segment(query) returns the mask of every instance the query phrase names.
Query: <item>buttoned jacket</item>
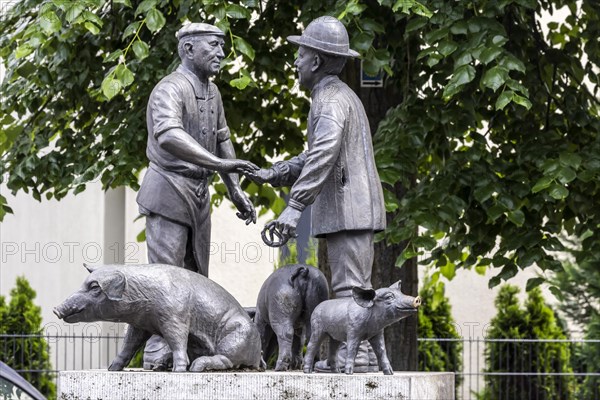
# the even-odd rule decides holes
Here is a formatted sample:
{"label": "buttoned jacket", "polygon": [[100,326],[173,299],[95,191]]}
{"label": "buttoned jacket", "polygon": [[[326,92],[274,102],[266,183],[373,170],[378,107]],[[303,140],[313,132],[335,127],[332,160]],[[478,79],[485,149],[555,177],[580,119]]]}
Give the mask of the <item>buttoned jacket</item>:
{"label": "buttoned jacket", "polygon": [[273,168],[277,176],[275,184],[284,185],[293,185],[290,194],[289,205],[300,210],[312,204],[311,232],[314,237],[322,237],[329,233],[351,230],[371,230],[377,232],[386,228],[385,209],[382,188],[375,164],[370,128],[364,107],[356,94],[336,76],[327,76],[315,85],[311,94],[311,106],[308,121],[308,150],[296,157],[276,164]]}

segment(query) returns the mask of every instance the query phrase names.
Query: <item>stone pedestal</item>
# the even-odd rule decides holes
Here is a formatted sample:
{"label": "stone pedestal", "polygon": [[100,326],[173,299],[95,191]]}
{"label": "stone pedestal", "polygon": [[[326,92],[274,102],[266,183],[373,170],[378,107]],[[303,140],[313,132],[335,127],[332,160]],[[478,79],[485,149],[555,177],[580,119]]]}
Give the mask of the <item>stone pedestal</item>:
{"label": "stone pedestal", "polygon": [[89,370],[87,371],[64,371],[59,373],[58,400],[73,399],[114,400],[119,399],[176,400],[197,399],[234,400],[248,399],[273,400],[308,400],[326,399],[365,400],[395,399],[412,400],[454,400],[454,373],[444,373],[396,372],[392,377],[381,374],[304,374],[300,372],[248,372],[202,373],[149,372],[137,370],[131,370],[123,372],[111,372],[103,370]]}

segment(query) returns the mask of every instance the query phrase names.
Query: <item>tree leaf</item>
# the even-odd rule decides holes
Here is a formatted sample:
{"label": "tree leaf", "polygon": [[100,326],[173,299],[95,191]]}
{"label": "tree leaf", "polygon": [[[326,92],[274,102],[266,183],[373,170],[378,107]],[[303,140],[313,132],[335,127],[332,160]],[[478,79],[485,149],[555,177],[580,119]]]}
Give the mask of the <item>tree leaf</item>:
{"label": "tree leaf", "polygon": [[486,185],[485,185],[474,190],[473,194],[476,200],[482,203],[489,199],[495,191],[495,185],[494,185],[490,183]]}
{"label": "tree leaf", "polygon": [[113,62],[117,60],[123,55],[123,51],[120,49],[117,50],[111,53],[104,59],[103,63]]}
{"label": "tree leaf", "polygon": [[149,45],[143,41],[139,40],[137,40],[132,44],[132,48],[137,59],[142,60],[149,56]]}
{"label": "tree leaf", "polygon": [[447,261],[446,265],[439,267],[441,274],[449,280],[452,280],[456,275],[456,268],[455,264],[448,262]]}
{"label": "tree leaf", "polygon": [[243,38],[239,37],[235,37],[234,40],[234,44],[235,48],[252,60],[254,60],[255,56],[255,52],[252,46],[246,41]]}
{"label": "tree leaf", "polygon": [[513,223],[518,226],[522,226],[525,220],[525,216],[522,210],[514,210],[513,211],[509,211],[507,214],[507,218]]}
{"label": "tree leaf", "polygon": [[551,197],[557,200],[561,200],[566,198],[569,194],[569,190],[563,186],[556,183],[554,183],[550,186],[549,191],[549,193]]}
{"label": "tree leaf", "polygon": [[462,20],[455,22],[450,29],[450,32],[455,35],[461,35],[459,34],[466,35],[468,32],[468,26],[466,21]]}
{"label": "tree leaf", "polygon": [[500,66],[496,66],[486,71],[481,81],[482,85],[491,89],[495,92],[497,90],[503,85],[508,77],[508,70]]}
{"label": "tree leaf", "polygon": [[129,70],[125,64],[120,64],[116,67],[115,71],[115,75],[118,80],[123,88],[124,88],[130,85],[134,82],[134,74]]}
{"label": "tree leaf", "polygon": [[508,104],[512,101],[514,94],[514,92],[510,90],[504,90],[500,95],[497,100],[495,104],[495,109],[498,110],[503,110],[506,106]]}
{"label": "tree leaf", "polygon": [[513,102],[522,106],[529,110],[532,106],[531,102],[526,98],[516,94],[514,94],[512,100]]}
{"label": "tree leaf", "polygon": [[72,23],[82,12],[85,8],[86,8],[85,3],[79,2],[72,2],[70,6],[67,9],[65,14],[65,18],[67,22]]}
{"label": "tree leaf", "polygon": [[251,14],[249,10],[239,5],[235,4],[228,4],[227,7],[226,13],[228,17],[235,19],[250,19]]}
{"label": "tree leaf", "polygon": [[545,279],[540,277],[537,277],[528,279],[526,285],[526,291],[528,292],[545,282]]}
{"label": "tree leaf", "polygon": [[125,39],[135,34],[138,30],[142,22],[143,21],[135,21],[128,25],[127,26],[124,30],[122,37],[122,39]]}
{"label": "tree leaf", "polygon": [[148,12],[146,19],[146,24],[149,30],[154,33],[161,29],[165,25],[166,21],[165,18],[161,12],[155,8],[151,8]]}
{"label": "tree leaf", "polygon": [[130,0],[112,0],[114,4],[122,4],[129,8],[132,8],[132,5]]}
{"label": "tree leaf", "polygon": [[575,169],[578,169],[582,162],[582,157],[577,154],[570,152],[563,152],[559,154],[559,160],[561,164],[567,166],[571,167]]}
{"label": "tree leaf", "polygon": [[439,53],[446,57],[453,53],[458,47],[458,46],[455,42],[448,40],[444,40],[439,43],[437,48],[438,48]]}
{"label": "tree leaf", "polygon": [[47,11],[40,16],[40,26],[44,32],[48,35],[52,35],[53,33],[57,32],[61,29],[62,25],[60,20],[54,11]]}
{"label": "tree leaf", "polygon": [[540,192],[540,191],[548,188],[554,181],[554,179],[548,176],[544,176],[536,182],[536,183],[532,189],[532,193],[536,193]]}
{"label": "tree leaf", "polygon": [[238,78],[234,79],[232,79],[229,83],[230,85],[238,89],[242,90],[246,88],[250,83],[252,79],[248,76],[245,75]]}
{"label": "tree leaf", "polygon": [[451,97],[455,94],[459,92],[464,85],[470,82],[475,78],[476,72],[474,67],[470,65],[463,65],[455,70],[453,75],[444,90],[443,97],[447,99]]}
{"label": "tree leaf", "polygon": [[559,172],[558,176],[559,180],[563,185],[572,181],[577,177],[577,173],[572,169],[569,167],[562,167]]}
{"label": "tree leaf", "polygon": [[157,5],[159,0],[143,0],[138,6],[135,11],[135,16],[136,16],[140,14],[146,13]]}
{"label": "tree leaf", "polygon": [[91,33],[94,35],[96,35],[100,32],[100,28],[93,23],[88,21],[87,20],[84,24],[85,28]]}
{"label": "tree leaf", "polygon": [[109,100],[119,94],[122,88],[119,80],[113,78],[111,73],[103,80],[101,87],[103,93],[105,97]]}
{"label": "tree leaf", "polygon": [[478,58],[483,64],[487,64],[492,61],[496,59],[499,55],[503,53],[503,52],[502,48],[495,46],[491,46],[482,51],[479,57]]}
{"label": "tree leaf", "polygon": [[351,47],[356,50],[365,52],[370,48],[374,39],[374,34],[366,32],[362,31],[351,40]]}
{"label": "tree leaf", "polygon": [[358,15],[362,13],[367,7],[365,4],[362,4],[350,2],[346,5],[345,12],[348,14],[354,15]]}
{"label": "tree leaf", "polygon": [[554,286],[550,286],[549,289],[550,292],[560,301],[564,301],[564,296],[558,287]]}
{"label": "tree leaf", "polygon": [[515,70],[524,73],[526,72],[525,66],[523,62],[511,54],[508,53],[500,60],[499,65],[509,70]]}
{"label": "tree leaf", "polygon": [[15,52],[15,58],[18,59],[26,57],[34,51],[34,49],[29,43],[25,43],[17,47],[17,48]]}

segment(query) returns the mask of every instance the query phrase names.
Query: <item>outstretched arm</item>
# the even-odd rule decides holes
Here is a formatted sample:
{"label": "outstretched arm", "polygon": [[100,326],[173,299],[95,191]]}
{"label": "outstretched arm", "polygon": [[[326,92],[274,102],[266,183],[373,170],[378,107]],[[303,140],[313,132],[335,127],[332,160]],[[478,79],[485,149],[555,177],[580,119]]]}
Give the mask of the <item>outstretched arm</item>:
{"label": "outstretched arm", "polygon": [[248,161],[231,158],[220,158],[212,154],[204,148],[182,129],[178,128],[172,128],[161,134],[157,138],[159,146],[182,160],[198,165],[204,168],[220,172],[249,172],[259,169],[254,164]]}

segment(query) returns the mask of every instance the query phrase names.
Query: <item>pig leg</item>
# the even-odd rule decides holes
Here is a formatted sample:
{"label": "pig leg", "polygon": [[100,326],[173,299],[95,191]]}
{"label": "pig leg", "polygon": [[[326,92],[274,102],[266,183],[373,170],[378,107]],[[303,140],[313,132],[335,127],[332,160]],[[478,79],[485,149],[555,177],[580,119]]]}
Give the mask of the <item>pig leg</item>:
{"label": "pig leg", "polygon": [[384,336],[383,330],[373,337],[369,339],[369,341],[377,358],[381,369],[385,375],[392,375],[393,373],[392,367],[389,360],[387,356],[385,345]]}
{"label": "pig leg", "polygon": [[171,349],[173,354],[173,372],[186,372],[189,361],[187,351],[187,347],[189,328],[183,323],[169,325],[162,333],[163,337]]}
{"label": "pig leg", "polygon": [[294,329],[294,335],[292,343],[292,352],[291,369],[295,370],[301,368],[302,364],[302,349],[303,345],[302,328]]}
{"label": "pig leg", "polygon": [[337,364],[337,352],[341,342],[338,341],[332,338],[330,338],[329,344],[328,359],[330,367],[331,372],[334,373],[339,373],[340,371],[339,367]]}
{"label": "pig leg", "polygon": [[319,349],[322,342],[328,335],[324,332],[316,330],[313,330],[307,347],[307,351],[304,358],[304,362],[303,373],[312,373],[314,369],[314,361],[316,354]]}
{"label": "pig leg", "polygon": [[265,362],[268,362],[274,350],[274,342],[273,337],[274,333],[272,329],[269,324],[259,317],[258,312],[255,318],[255,322],[261,338],[262,355]]}
{"label": "pig leg", "polygon": [[286,321],[287,322],[280,323],[274,326],[274,330],[277,336],[279,351],[278,359],[276,364],[275,371],[285,371],[289,369],[292,359],[292,343],[294,336],[294,328],[290,322]]}
{"label": "pig leg", "polygon": [[135,353],[151,336],[150,332],[129,325],[125,336],[123,345],[118,355],[112,362],[108,368],[111,371],[119,371],[129,364]]}
{"label": "pig leg", "polygon": [[222,370],[229,369],[233,368],[233,363],[226,356],[222,355],[217,355],[213,356],[203,356],[199,357],[193,361],[190,367],[190,372],[202,372],[210,370]]}
{"label": "pig leg", "polygon": [[353,369],[356,357],[361,341],[359,338],[349,335],[347,342],[347,350],[345,366],[345,374],[353,374]]}

